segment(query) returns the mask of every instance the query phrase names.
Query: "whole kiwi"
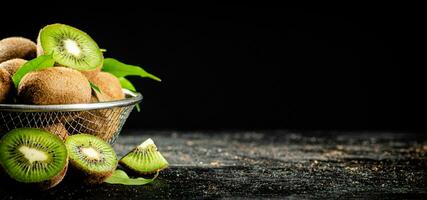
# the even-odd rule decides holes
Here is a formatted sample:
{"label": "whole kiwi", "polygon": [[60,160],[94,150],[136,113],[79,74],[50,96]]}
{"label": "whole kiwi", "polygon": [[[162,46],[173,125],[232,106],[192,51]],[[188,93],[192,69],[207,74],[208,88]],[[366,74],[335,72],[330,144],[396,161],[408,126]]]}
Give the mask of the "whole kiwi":
{"label": "whole kiwi", "polygon": [[36,57],[37,48],[36,44],[32,41],[26,38],[20,37],[10,37],[2,40],[0,40],[0,63],[14,58],[22,58],[28,60],[32,59]]}
{"label": "whole kiwi", "polygon": [[86,78],[90,79],[97,75],[101,70],[102,69],[102,65],[93,70],[79,70]]}
{"label": "whole kiwi", "polygon": [[38,71],[30,72],[24,76],[19,85],[17,95],[19,101],[23,103],[40,105],[63,104],[89,103],[91,99],[91,87],[86,77],[76,70],[63,67],[51,67]]}
{"label": "whole kiwi", "polygon": [[27,62],[27,60],[19,58],[15,58],[13,59],[12,59],[5,61],[0,64],[0,68],[2,68],[6,70],[11,76],[13,76],[19,68]]}
{"label": "whole kiwi", "polygon": [[42,129],[60,137],[63,141],[64,140],[68,137],[69,134],[65,127],[62,123],[56,123],[54,124],[48,125],[41,128]]}
{"label": "whole kiwi", "polygon": [[93,110],[83,113],[79,116],[80,124],[82,124],[81,132],[93,135],[98,137],[105,141],[110,142],[116,135],[119,130],[120,126],[120,116],[121,112],[125,109],[121,107],[117,107],[115,108],[103,109],[97,110]]}
{"label": "whole kiwi", "polygon": [[115,76],[107,72],[99,72],[93,77],[89,79],[92,83],[96,85],[101,91],[101,93],[97,92],[96,93],[96,97],[101,101],[108,101],[124,99],[126,97],[125,96],[122,90],[120,82]]}
{"label": "whole kiwi", "polygon": [[6,69],[0,68],[0,103],[4,103],[8,101],[8,100],[11,95],[13,88],[13,83],[10,74],[5,70]]}
{"label": "whole kiwi", "polygon": [[[97,136],[105,141],[109,142],[113,139],[117,132],[120,127],[120,119],[119,117],[125,108],[119,107],[116,108],[93,110],[82,113],[80,117],[80,124],[82,124],[82,128],[81,132],[86,133]],[[94,91],[91,98],[92,103],[102,102],[115,100],[119,100],[124,98],[124,94],[121,88],[119,80],[114,76],[109,73],[105,72],[99,72],[95,77],[91,79],[92,83],[96,84],[99,88],[101,92]]]}

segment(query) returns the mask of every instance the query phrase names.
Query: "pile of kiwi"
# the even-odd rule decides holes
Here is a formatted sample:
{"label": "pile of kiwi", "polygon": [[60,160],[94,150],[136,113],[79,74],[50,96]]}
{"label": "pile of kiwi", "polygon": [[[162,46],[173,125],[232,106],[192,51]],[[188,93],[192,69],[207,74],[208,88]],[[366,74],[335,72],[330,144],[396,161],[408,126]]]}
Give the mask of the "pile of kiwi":
{"label": "pile of kiwi", "polygon": [[[43,105],[64,104],[91,103],[120,100],[125,98],[119,79],[110,73],[101,71],[104,61],[103,51],[99,47],[95,41],[86,33],[76,28],[62,24],[53,24],[43,27],[39,32],[36,43],[27,38],[19,37],[11,37],[0,40],[0,104],[10,104],[14,103],[23,104]],[[81,131],[98,136],[102,139],[109,141],[114,137],[120,123],[118,119],[112,119],[108,116],[108,112],[103,110],[95,110],[82,113],[84,116],[78,117],[79,122],[82,126]],[[14,84],[13,76],[29,61],[43,55],[51,55],[54,61],[53,66],[39,70],[29,71],[20,80],[18,84]],[[66,137],[68,134],[63,127],[69,120],[68,118],[61,123],[47,125],[53,127],[44,127],[49,130],[62,137]],[[76,120],[77,116],[71,119]],[[110,124],[110,126],[105,126],[105,124]],[[93,89],[94,85],[97,90]]]}
{"label": "pile of kiwi", "polygon": [[[54,24],[45,26],[41,29],[35,42],[23,37],[11,37],[0,40],[0,104],[14,104],[48,105],[90,103],[121,100],[125,98],[119,79],[111,73],[101,71],[104,61],[103,52],[92,38],[84,32],[76,28],[62,24]],[[83,124],[79,133],[71,135],[66,126],[67,121],[55,121],[38,129],[30,128],[18,128],[10,131],[4,135],[0,141],[0,176],[15,183],[28,185],[43,189],[47,189],[53,187],[59,183],[68,171],[72,172],[74,178],[90,184],[101,183],[113,173],[119,162],[113,149],[107,142],[113,138],[117,129],[111,126],[119,126],[119,119],[109,119],[109,113],[113,110],[95,110],[83,113],[78,117],[71,116],[72,120],[85,119],[77,123]],[[136,148],[119,161],[126,170],[132,173],[141,175],[154,173],[169,166],[167,161],[161,156],[153,142],[149,140]],[[48,56],[53,59],[52,66],[44,67],[37,70],[26,71],[28,67],[34,60]],[[15,78],[18,75],[22,75],[17,82]]]}
{"label": "pile of kiwi", "polygon": [[29,188],[45,190],[53,187],[59,184],[68,173],[67,178],[73,181],[80,181],[90,185],[102,183],[113,174],[119,163],[129,174],[133,174],[139,176],[148,176],[158,172],[168,167],[168,163],[158,150],[153,141],[149,139],[118,160],[115,152],[111,146],[103,140],[95,136],[87,134],[77,134],[67,137],[64,142],[59,136],[42,129],[30,128],[18,128],[12,130],[3,136],[0,140],[0,181],[10,185],[25,186]]}

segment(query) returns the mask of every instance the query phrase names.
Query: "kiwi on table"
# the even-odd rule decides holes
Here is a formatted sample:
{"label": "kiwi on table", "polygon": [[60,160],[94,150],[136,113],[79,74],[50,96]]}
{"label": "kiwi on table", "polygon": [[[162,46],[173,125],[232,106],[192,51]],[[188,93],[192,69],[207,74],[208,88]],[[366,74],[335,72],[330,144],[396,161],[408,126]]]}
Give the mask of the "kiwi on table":
{"label": "kiwi on table", "polygon": [[63,124],[61,123],[56,123],[54,124],[48,125],[41,128],[42,129],[56,135],[62,139],[63,140],[65,140],[68,136],[69,134],[67,130]]}
{"label": "kiwi on table", "polygon": [[2,40],[0,40],[0,63],[15,58],[22,58],[28,60],[35,58],[37,49],[36,44],[30,40],[22,37],[10,37]]}
{"label": "kiwi on table", "polygon": [[65,104],[85,103],[89,103],[91,99],[91,87],[86,77],[82,75],[79,71],[73,69],[62,67],[53,67],[31,72],[23,77],[18,87],[17,96],[19,101],[24,103],[40,105]]}
{"label": "kiwi on table", "polygon": [[37,55],[51,54],[56,62],[60,65],[82,71],[87,71],[88,76],[94,75],[99,72],[103,62],[103,54],[94,40],[86,33],[76,28],[62,24],[54,24],[46,26],[40,30],[37,41]]}
{"label": "kiwi on table", "polygon": [[15,58],[13,59],[12,59],[5,61],[0,64],[0,68],[2,68],[6,70],[11,76],[13,76],[19,68],[27,62],[28,61],[20,58]]}
{"label": "kiwi on table", "polygon": [[11,78],[11,76],[7,71],[6,69],[0,68],[0,103],[4,103],[8,101],[11,94],[13,90],[13,82]]}
{"label": "kiwi on table", "polygon": [[57,136],[40,129],[28,128],[18,128],[12,130],[3,136],[0,141],[0,163],[2,171],[15,183],[19,183],[31,187],[42,189],[48,189],[58,184],[63,178],[67,170],[68,162],[67,150],[62,140]]}
{"label": "kiwi on table", "polygon": [[156,146],[151,138],[149,138],[119,160],[119,164],[125,168],[129,172],[139,175],[143,175],[152,174],[156,172],[165,169],[170,165],[167,161],[158,150]]}
{"label": "kiwi on table", "polygon": [[97,92],[96,93],[96,97],[97,97],[99,101],[108,101],[124,99],[125,95],[122,90],[120,82],[117,77],[107,72],[100,72],[91,78],[89,80],[94,84],[100,89],[101,93]]}
{"label": "kiwi on table", "polygon": [[65,141],[65,144],[67,148],[69,155],[70,168],[74,174],[74,178],[79,177],[83,179],[85,183],[92,184],[98,184],[103,182],[106,178],[110,177],[115,170],[118,163],[116,154],[113,149],[109,144],[97,137],[92,135],[86,134],[77,134],[69,136]]}

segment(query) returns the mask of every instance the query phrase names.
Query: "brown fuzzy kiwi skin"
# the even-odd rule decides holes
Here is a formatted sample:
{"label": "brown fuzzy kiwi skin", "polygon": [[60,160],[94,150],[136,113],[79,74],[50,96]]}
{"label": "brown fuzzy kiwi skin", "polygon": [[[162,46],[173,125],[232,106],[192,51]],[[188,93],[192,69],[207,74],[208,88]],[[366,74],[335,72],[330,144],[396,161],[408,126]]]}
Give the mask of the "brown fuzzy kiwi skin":
{"label": "brown fuzzy kiwi skin", "polygon": [[91,87],[86,77],[82,75],[79,71],[73,69],[62,67],[50,67],[42,70],[31,72],[25,75],[18,86],[18,101],[23,103],[41,105],[64,104],[89,103],[91,99]]}
{"label": "brown fuzzy kiwi skin", "polygon": [[38,188],[42,190],[46,190],[54,187],[60,183],[64,178],[67,172],[68,168],[68,158],[66,164],[60,173],[52,178],[52,179],[45,181],[44,181],[40,183],[34,184],[36,188]]}
{"label": "brown fuzzy kiwi skin", "polygon": [[64,141],[68,136],[69,134],[67,130],[63,124],[61,123],[55,123],[57,124],[53,124],[42,127],[40,128],[42,129],[58,136]]}
{"label": "brown fuzzy kiwi skin", "polygon": [[[126,98],[122,90],[120,82],[115,76],[107,72],[100,72],[90,79],[88,79],[100,89],[102,94],[110,98],[109,100],[118,100]],[[99,96],[98,93],[97,96]]]}
{"label": "brown fuzzy kiwi skin", "polygon": [[0,64],[0,68],[2,68],[6,70],[11,76],[13,76],[19,68],[27,62],[27,60],[19,58],[13,58],[15,59],[8,60]]}
{"label": "brown fuzzy kiwi skin", "polygon": [[0,69],[0,103],[4,103],[8,102],[10,96],[12,96],[14,86],[10,75],[5,69],[1,68]]}
{"label": "brown fuzzy kiwi skin", "polygon": [[103,66],[103,62],[102,64],[93,70],[80,70],[80,72],[90,80],[90,79],[94,77],[99,73],[100,73]]}
{"label": "brown fuzzy kiwi skin", "polygon": [[28,60],[35,58],[37,49],[36,44],[32,41],[26,38],[20,37],[11,37],[0,40],[0,63],[14,58],[22,58]]}
{"label": "brown fuzzy kiwi skin", "polygon": [[[105,141],[109,142],[115,136],[118,129],[120,125],[120,119],[117,117],[119,112],[123,112],[124,108],[120,107],[114,108],[93,110],[82,113],[79,118],[82,125],[81,132],[93,135],[98,137]],[[104,101],[92,94],[92,98],[91,102],[94,103]],[[111,99],[102,94],[99,94],[104,100],[107,99]]]}
{"label": "brown fuzzy kiwi skin", "polygon": [[[118,113],[123,112],[124,108],[120,107],[115,108],[111,109],[92,110],[84,113],[80,116],[81,120],[81,124],[83,124],[82,132],[94,135],[108,142],[115,136],[118,129],[120,125],[120,119],[117,117]],[[119,81],[116,77],[109,73],[105,72],[100,72],[94,77],[90,81],[94,84],[98,86],[101,92],[94,91],[92,94],[91,101],[92,103],[110,101],[123,99],[125,96],[123,92]]]}

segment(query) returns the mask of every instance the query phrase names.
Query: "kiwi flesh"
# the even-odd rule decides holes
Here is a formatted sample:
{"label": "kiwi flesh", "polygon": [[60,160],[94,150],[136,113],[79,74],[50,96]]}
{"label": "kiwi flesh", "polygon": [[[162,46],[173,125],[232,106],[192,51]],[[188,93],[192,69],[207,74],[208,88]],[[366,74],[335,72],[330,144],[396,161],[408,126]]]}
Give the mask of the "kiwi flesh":
{"label": "kiwi flesh", "polygon": [[7,71],[6,69],[0,68],[0,103],[4,103],[8,101],[10,96],[12,95],[13,87],[13,82],[10,75]]}
{"label": "kiwi flesh", "polygon": [[23,77],[19,85],[17,94],[18,100],[23,103],[41,105],[64,104],[89,103],[91,99],[91,87],[87,79],[79,71],[63,67],[52,67],[41,70],[30,72]]}
{"label": "kiwi flesh", "polygon": [[107,72],[98,72],[93,78],[89,79],[89,80],[99,88],[101,92],[96,92],[96,97],[101,101],[108,101],[124,99],[126,97],[125,96],[122,90],[120,82],[115,76]]}
{"label": "kiwi flesh", "polygon": [[103,54],[94,40],[86,33],[76,28],[62,24],[51,24],[53,25],[48,25],[41,29],[37,41],[37,55],[47,54],[51,54],[58,65],[69,67],[78,70],[91,71],[101,67],[103,63]]}
{"label": "kiwi flesh", "polygon": [[111,176],[115,170],[118,164],[117,157],[113,149],[109,144],[97,137],[92,135],[86,134],[77,134],[69,136],[65,141],[65,144],[67,148],[69,155],[70,168],[75,178],[82,178],[85,183],[92,184],[98,184],[104,182],[104,180]]}
{"label": "kiwi flesh", "polygon": [[67,150],[62,140],[57,136],[40,129],[30,128],[18,128],[12,130],[3,136],[0,141],[0,163],[2,171],[6,174],[13,183],[22,184],[31,188],[48,189],[57,185],[64,177],[68,167]]}
{"label": "kiwi flesh", "polygon": [[156,146],[151,138],[149,138],[119,160],[119,164],[125,168],[129,172],[139,175],[143,175],[152,174],[164,169],[170,165],[167,161],[158,150]]}
{"label": "kiwi flesh", "polygon": [[63,124],[61,123],[57,123],[49,125],[40,128],[51,133],[55,135],[56,135],[63,140],[65,140],[68,136],[69,134],[67,130]]}
{"label": "kiwi flesh", "polygon": [[22,58],[28,60],[35,58],[37,49],[36,44],[30,40],[26,38],[20,37],[11,37],[0,40],[0,63],[15,58]]}
{"label": "kiwi flesh", "polygon": [[13,58],[15,59],[8,60],[0,64],[0,68],[2,68],[6,70],[11,76],[13,76],[19,68],[27,62],[28,61],[20,58]]}

